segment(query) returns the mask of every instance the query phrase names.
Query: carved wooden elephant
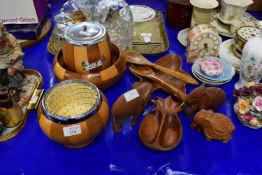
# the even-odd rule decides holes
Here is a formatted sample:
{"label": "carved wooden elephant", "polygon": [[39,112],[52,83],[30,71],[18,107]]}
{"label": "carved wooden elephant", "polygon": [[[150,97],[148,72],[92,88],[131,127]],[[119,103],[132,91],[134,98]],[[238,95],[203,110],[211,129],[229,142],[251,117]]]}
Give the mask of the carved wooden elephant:
{"label": "carved wooden elephant", "polygon": [[220,107],[224,102],[226,98],[226,94],[225,93],[222,89],[215,87],[205,87],[204,83],[203,85],[202,85],[191,92],[187,97],[184,103],[183,110],[188,116],[191,116],[196,112],[202,109],[210,109],[214,110]]}
{"label": "carved wooden elephant", "polygon": [[151,98],[151,96],[153,92],[152,84],[148,82],[138,82],[133,84],[133,90],[127,92],[119,97],[115,103],[114,103],[112,108],[113,126],[113,130],[116,132],[121,132],[122,128],[122,125],[127,118],[131,116],[133,116],[132,125],[135,125],[139,116],[144,109],[144,108],[148,103]]}

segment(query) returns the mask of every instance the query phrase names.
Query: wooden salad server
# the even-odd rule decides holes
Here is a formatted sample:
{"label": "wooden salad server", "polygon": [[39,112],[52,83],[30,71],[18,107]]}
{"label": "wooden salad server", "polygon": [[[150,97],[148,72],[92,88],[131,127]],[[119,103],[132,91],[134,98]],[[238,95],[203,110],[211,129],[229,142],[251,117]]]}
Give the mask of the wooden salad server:
{"label": "wooden salad server", "polygon": [[143,66],[147,66],[163,72],[171,76],[188,83],[197,85],[198,83],[194,78],[189,75],[188,75],[176,70],[172,70],[162,66],[160,66],[151,62],[144,57],[138,53],[134,51],[127,51],[129,52],[125,52],[123,55],[126,59],[128,63],[130,63]]}

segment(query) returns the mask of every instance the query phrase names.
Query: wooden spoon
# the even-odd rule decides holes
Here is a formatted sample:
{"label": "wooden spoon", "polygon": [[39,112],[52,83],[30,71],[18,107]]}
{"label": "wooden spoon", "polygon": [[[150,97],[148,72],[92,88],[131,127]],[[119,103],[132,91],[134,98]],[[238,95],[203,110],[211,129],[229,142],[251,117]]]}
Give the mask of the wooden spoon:
{"label": "wooden spoon", "polygon": [[161,78],[156,76],[154,71],[152,69],[144,67],[138,67],[140,66],[135,67],[131,65],[130,65],[129,69],[135,74],[140,76],[143,77],[150,79],[158,83],[159,83],[167,88],[173,95],[179,99],[179,100],[184,102],[187,96],[185,92],[184,92],[180,89],[176,87],[171,85],[166,81]]}
{"label": "wooden spoon", "polygon": [[123,54],[127,61],[129,63],[146,66],[150,67],[163,72],[171,76],[188,83],[193,84],[198,84],[198,83],[194,78],[189,75],[183,73],[179,71],[169,69],[165,67],[161,66],[158,65],[151,62],[144,57],[138,53],[134,51],[128,51]]}

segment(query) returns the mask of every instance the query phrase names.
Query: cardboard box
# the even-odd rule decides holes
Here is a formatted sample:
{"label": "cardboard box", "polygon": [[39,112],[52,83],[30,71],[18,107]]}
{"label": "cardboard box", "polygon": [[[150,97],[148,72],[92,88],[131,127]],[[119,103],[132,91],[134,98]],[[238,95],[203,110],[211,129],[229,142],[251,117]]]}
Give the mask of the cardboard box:
{"label": "cardboard box", "polygon": [[47,21],[47,18],[44,18],[40,23],[36,24],[11,24],[5,25],[7,31],[12,34],[18,39],[25,40],[36,40],[40,35],[44,26]]}
{"label": "cardboard box", "polygon": [[0,22],[2,22],[5,24],[36,24],[40,22],[44,17],[47,12],[48,8],[48,1],[46,0],[1,0],[0,11]]}

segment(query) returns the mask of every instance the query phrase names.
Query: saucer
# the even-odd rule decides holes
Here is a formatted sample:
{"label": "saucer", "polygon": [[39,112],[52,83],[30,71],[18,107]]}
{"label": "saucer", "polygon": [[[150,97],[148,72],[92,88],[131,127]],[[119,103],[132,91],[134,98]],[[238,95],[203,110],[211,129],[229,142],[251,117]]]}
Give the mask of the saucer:
{"label": "saucer", "polygon": [[223,19],[222,18],[220,14],[219,12],[216,16],[218,19],[219,20],[221,20],[219,21],[227,25],[231,25],[233,21],[231,21]]}
{"label": "saucer", "polygon": [[192,67],[192,72],[195,77],[200,81],[206,84],[213,85],[220,85],[225,84],[231,81],[233,79],[230,79],[226,81],[220,81],[222,82],[216,81],[208,80],[202,77],[195,72],[193,68]]}
{"label": "saucer", "polygon": [[231,63],[234,67],[237,72],[239,72],[240,67],[241,63],[241,60],[236,56],[235,55],[233,52],[234,45],[235,43],[234,39],[229,39],[221,43],[219,50],[219,57]]}
{"label": "saucer", "polygon": [[[226,24],[225,24],[219,20],[217,16],[218,16],[220,12],[212,16],[210,23],[213,27],[215,27],[220,35],[231,38],[235,36],[235,34],[231,33],[230,30],[230,25]],[[241,19],[241,22],[245,24],[245,23],[248,24],[253,23],[253,26],[256,27],[261,28],[261,27],[258,20],[254,17],[248,13],[245,13]]]}
{"label": "saucer", "polygon": [[139,5],[132,5],[130,6],[133,17],[134,22],[143,22],[151,20],[156,16],[156,14],[155,10],[147,6]]}
{"label": "saucer", "polygon": [[[202,72],[199,67],[199,65],[202,59],[206,59],[215,58],[217,57],[207,57],[205,58],[201,58],[196,60],[193,65],[192,68],[195,73],[195,74],[199,75],[203,79],[215,82],[222,83],[226,82],[232,79],[235,74],[235,70],[231,63],[230,63],[223,59],[220,59],[221,63],[222,62],[224,69],[223,73],[222,73],[218,76],[214,77],[208,76],[203,73]],[[219,59],[218,57],[217,59]]]}
{"label": "saucer", "polygon": [[181,30],[178,34],[177,38],[180,43],[184,46],[186,47],[187,46],[188,38],[189,28],[188,28]]}

